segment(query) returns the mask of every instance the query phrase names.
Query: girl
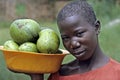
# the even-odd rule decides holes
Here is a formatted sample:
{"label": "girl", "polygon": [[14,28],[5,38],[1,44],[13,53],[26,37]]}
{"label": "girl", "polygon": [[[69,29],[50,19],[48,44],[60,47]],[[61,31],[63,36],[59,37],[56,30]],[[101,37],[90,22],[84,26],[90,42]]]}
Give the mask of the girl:
{"label": "girl", "polygon": [[[59,13],[57,18],[57,22],[60,32],[63,43],[65,47],[76,59],[73,61],[69,63],[65,64],[62,65],[59,71],[53,74],[51,74],[48,80],[120,80],[120,75],[119,77],[120,71],[120,64],[114,60],[105,55],[103,51],[101,50],[98,39],[98,36],[100,32],[100,20],[99,22],[96,18],[96,16],[91,6],[84,0],[76,0],[78,1],[74,1],[66,5]],[[33,80],[43,80],[43,74],[32,74],[30,75],[32,79]]]}

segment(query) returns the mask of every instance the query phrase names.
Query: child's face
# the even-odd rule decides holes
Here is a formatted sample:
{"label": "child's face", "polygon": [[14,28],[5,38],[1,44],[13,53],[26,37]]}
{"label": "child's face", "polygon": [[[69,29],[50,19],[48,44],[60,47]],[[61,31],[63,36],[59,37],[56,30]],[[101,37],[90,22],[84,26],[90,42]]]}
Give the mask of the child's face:
{"label": "child's face", "polygon": [[59,27],[61,35],[63,42],[64,45],[67,50],[70,51],[71,54],[77,58],[81,60],[86,60],[91,57],[95,50],[97,45],[98,45],[97,42],[98,42],[97,39],[98,38],[97,35],[97,31],[96,27],[92,26],[81,17],[77,15],[76,15],[69,17],[65,18],[65,20],[58,22]]}

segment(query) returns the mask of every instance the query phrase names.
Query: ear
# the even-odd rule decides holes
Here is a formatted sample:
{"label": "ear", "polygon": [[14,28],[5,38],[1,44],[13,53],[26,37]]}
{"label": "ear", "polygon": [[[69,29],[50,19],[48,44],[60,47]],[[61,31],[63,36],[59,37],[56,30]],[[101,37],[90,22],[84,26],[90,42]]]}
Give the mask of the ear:
{"label": "ear", "polygon": [[96,20],[95,25],[96,34],[98,35],[100,32],[101,27],[100,22],[99,20]]}

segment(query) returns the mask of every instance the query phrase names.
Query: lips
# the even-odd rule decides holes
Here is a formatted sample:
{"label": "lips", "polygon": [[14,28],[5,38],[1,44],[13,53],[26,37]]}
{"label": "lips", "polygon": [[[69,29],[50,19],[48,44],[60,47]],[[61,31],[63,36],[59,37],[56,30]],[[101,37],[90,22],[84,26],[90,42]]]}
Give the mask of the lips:
{"label": "lips", "polygon": [[82,55],[87,51],[84,49],[82,50],[77,50],[73,51],[73,54],[76,55]]}

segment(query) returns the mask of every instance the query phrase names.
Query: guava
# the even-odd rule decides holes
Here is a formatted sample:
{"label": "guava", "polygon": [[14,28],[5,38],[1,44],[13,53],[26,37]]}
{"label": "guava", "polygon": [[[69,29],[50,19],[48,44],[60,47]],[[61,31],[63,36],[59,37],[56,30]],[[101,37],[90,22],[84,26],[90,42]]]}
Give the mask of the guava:
{"label": "guava", "polygon": [[22,44],[19,46],[19,51],[34,52],[38,52],[36,44],[31,42],[26,42]]}
{"label": "guava", "polygon": [[19,45],[15,42],[12,40],[8,40],[4,43],[3,47],[4,49],[9,50],[16,50],[17,51],[19,47]]}
{"label": "guava", "polygon": [[44,53],[56,53],[58,50],[60,44],[60,40],[59,37],[55,31],[51,29],[47,28],[48,29],[44,29],[39,32],[39,39],[37,41],[37,47],[39,51],[39,52]]}
{"label": "guava", "polygon": [[35,20],[29,19],[16,19],[15,22],[14,20],[10,26],[10,34],[13,40],[19,44],[21,44],[25,42],[36,42],[39,37],[39,34],[38,34],[41,30],[41,28],[39,24],[39,22],[38,24]]}

